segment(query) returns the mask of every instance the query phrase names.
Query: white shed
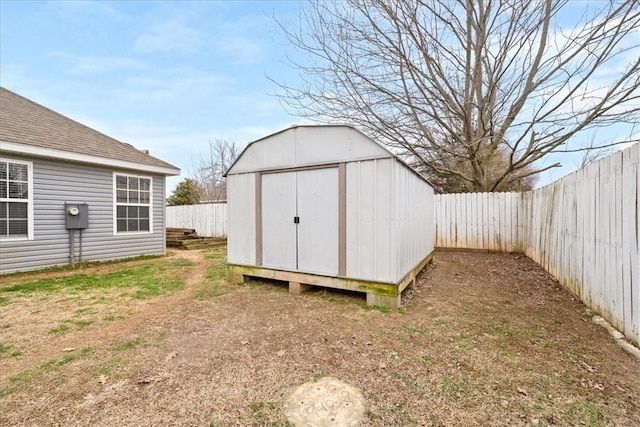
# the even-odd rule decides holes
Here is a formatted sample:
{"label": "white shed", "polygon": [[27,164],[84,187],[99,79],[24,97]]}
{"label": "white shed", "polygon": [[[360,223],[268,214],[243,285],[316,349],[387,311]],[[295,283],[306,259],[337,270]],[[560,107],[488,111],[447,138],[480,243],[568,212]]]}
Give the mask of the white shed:
{"label": "white shed", "polygon": [[294,126],[250,143],[227,172],[228,216],[229,220],[228,243],[229,279],[238,282],[247,277],[260,277],[288,281],[291,293],[299,293],[311,285],[366,292],[368,305],[399,306],[401,292],[433,257],[435,227],[433,209],[434,191],[427,181],[384,148],[351,126],[326,126]]}

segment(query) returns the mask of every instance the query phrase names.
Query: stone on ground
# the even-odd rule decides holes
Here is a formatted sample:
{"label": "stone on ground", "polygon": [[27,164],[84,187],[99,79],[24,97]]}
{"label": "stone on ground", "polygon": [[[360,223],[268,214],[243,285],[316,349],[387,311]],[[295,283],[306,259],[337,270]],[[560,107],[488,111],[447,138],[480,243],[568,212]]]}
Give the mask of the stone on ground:
{"label": "stone on ground", "polygon": [[364,399],[361,392],[356,388],[331,377],[326,377],[319,380],[303,384],[294,391],[285,403],[285,413],[289,421],[296,427],[310,426],[319,427],[352,427],[360,424],[364,411]]}

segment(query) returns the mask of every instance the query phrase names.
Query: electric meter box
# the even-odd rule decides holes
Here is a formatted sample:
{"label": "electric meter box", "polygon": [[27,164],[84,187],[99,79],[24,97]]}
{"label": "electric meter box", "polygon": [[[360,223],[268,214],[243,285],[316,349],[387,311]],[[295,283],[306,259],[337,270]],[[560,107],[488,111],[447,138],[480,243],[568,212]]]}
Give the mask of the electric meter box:
{"label": "electric meter box", "polygon": [[76,229],[84,229],[88,228],[88,205],[85,203],[65,203],[65,225],[67,230]]}

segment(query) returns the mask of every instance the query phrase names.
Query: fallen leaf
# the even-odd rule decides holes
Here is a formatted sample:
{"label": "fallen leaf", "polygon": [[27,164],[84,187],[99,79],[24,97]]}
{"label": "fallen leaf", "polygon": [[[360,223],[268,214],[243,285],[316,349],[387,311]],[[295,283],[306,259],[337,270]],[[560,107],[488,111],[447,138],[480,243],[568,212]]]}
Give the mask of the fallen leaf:
{"label": "fallen leaf", "polygon": [[581,362],[578,362],[578,366],[579,366],[592,373],[594,373],[596,372],[596,368],[594,368],[589,365],[583,361],[579,361]]}
{"label": "fallen leaf", "polygon": [[283,349],[279,351],[278,350],[277,354],[279,357],[283,357],[286,353],[287,352]]}
{"label": "fallen leaf", "polygon": [[528,392],[523,388],[519,387],[517,387],[517,392],[525,396],[528,396]]}
{"label": "fallen leaf", "polygon": [[177,352],[174,351],[174,352],[169,353],[165,358],[165,362],[171,361],[171,360],[177,356]]}
{"label": "fallen leaf", "polygon": [[61,351],[66,352],[72,352],[76,350],[76,348],[70,347],[66,348],[65,348]]}
{"label": "fallen leaf", "polygon": [[100,375],[97,380],[101,384],[105,384],[108,378],[108,376],[104,375]]}

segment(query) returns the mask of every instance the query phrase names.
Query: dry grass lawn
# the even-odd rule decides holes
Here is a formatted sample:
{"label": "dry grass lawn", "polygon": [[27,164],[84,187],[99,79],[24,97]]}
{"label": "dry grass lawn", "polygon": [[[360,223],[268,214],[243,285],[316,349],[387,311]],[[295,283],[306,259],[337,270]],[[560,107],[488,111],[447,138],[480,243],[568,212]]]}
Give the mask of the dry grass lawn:
{"label": "dry grass lawn", "polygon": [[296,386],[329,375],[362,389],[367,405],[363,426],[515,426],[519,425],[588,426],[640,426],[640,363],[615,345],[605,330],[591,323],[591,313],[529,259],[519,255],[470,252],[437,252],[435,263],[422,273],[418,284],[407,296],[404,309],[391,312],[367,308],[362,295],[316,289],[296,298],[288,294],[285,286],[269,283],[225,284],[224,247],[208,252],[193,251],[173,252],[167,257],[88,266],[76,271],[65,270],[0,277],[0,425],[46,426],[50,425],[117,426],[288,426],[282,412],[282,403]]}

